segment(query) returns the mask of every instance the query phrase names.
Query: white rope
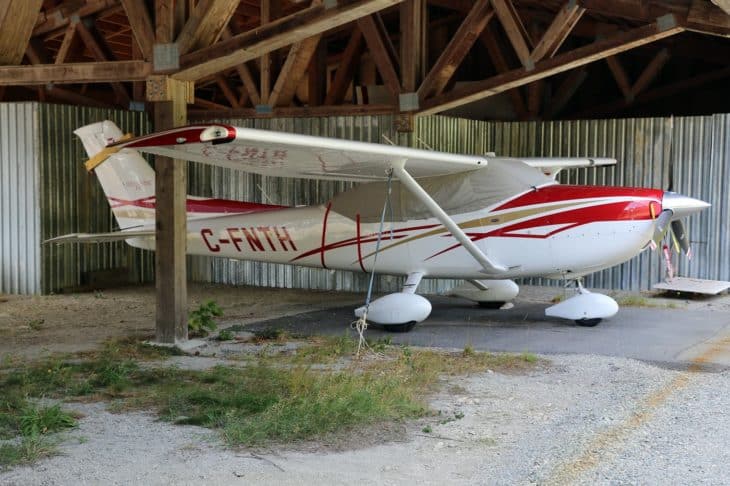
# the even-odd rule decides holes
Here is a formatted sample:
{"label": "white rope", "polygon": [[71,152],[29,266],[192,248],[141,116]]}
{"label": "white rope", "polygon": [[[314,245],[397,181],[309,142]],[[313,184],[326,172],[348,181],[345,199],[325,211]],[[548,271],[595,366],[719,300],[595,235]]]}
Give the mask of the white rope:
{"label": "white rope", "polygon": [[[360,357],[361,350],[366,349],[375,353],[366,341],[365,335],[368,325],[367,320],[367,316],[372,297],[372,293],[376,271],[377,260],[379,253],[383,230],[386,212],[391,205],[390,201],[392,177],[392,170],[388,170],[387,192],[383,207],[373,260],[373,265],[370,273],[370,277],[366,299],[363,314],[356,320],[352,322],[350,327],[357,331],[359,338],[356,356]],[[391,226],[391,240],[393,237],[393,229]]]}

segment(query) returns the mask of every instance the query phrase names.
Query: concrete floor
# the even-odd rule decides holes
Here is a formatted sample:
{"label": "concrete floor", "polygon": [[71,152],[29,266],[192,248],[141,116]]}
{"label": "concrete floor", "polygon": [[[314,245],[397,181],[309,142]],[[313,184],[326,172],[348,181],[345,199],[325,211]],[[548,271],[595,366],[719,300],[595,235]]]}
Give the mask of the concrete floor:
{"label": "concrete floor", "polygon": [[[692,309],[657,307],[622,307],[617,315],[593,328],[579,327],[572,322],[544,316],[544,310],[550,303],[517,302],[511,310],[493,310],[479,308],[469,301],[439,296],[429,296],[433,309],[431,316],[408,333],[388,333],[373,325],[367,332],[369,337],[376,339],[388,336],[397,344],[451,348],[462,348],[467,345],[479,350],[549,354],[585,354],[633,358],[673,368],[684,368],[690,365],[698,365],[697,359],[702,355],[701,366],[711,368],[730,366],[730,353],[721,352],[707,353],[707,348],[730,334],[730,311],[723,309]],[[300,334],[340,335],[350,330],[348,326],[353,319],[353,306],[311,312],[258,322],[246,329],[279,328]]]}

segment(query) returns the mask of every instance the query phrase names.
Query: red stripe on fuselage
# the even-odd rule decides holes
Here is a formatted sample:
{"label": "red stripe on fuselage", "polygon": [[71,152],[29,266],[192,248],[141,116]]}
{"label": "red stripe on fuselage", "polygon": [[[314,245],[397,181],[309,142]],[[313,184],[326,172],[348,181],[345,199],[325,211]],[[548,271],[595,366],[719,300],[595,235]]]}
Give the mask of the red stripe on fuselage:
{"label": "red stripe on fuselage", "polygon": [[491,210],[497,211],[541,204],[555,203],[574,200],[615,197],[634,197],[651,199],[658,203],[660,207],[657,213],[661,212],[662,190],[654,189],[615,187],[604,187],[569,185],[553,185],[540,188],[517,197]]}
{"label": "red stripe on fuselage", "polygon": [[[186,206],[186,211],[192,213],[225,213],[248,214],[276,210],[288,208],[286,206],[272,205],[230,200],[216,199],[212,198],[210,199],[187,199]],[[109,197],[112,208],[116,208],[124,206],[131,206],[150,209],[155,209],[155,198],[151,197],[135,200],[127,200]]]}

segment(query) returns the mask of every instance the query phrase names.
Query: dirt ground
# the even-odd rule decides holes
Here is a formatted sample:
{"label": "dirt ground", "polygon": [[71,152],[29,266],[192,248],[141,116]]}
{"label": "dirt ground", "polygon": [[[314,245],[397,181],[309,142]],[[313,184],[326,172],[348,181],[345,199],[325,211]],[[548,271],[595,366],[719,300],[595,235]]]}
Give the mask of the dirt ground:
{"label": "dirt ground", "polygon": [[[153,338],[155,330],[155,290],[153,286],[137,286],[86,293],[44,296],[28,296],[0,295],[0,361],[8,356],[34,359],[47,354],[86,351],[95,349],[110,338],[135,337]],[[246,287],[219,286],[191,284],[189,288],[189,308],[192,310],[208,299],[214,299],[222,308],[225,316],[218,322],[224,327],[229,320],[241,325],[247,322],[346,304],[361,304],[363,297],[357,294]]]}

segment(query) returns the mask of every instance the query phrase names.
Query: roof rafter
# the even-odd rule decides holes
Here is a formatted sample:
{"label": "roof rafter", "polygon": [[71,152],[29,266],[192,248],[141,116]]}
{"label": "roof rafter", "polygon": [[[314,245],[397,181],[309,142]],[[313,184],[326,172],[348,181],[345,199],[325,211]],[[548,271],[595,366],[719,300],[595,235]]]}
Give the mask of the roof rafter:
{"label": "roof rafter", "polygon": [[181,56],[194,49],[208,46],[217,40],[235,12],[240,0],[201,0],[195,7],[176,39]]}
{"label": "roof rafter", "polygon": [[155,34],[151,19],[146,7],[144,0],[120,0],[125,11],[136,42],[145,60],[151,60],[153,53],[153,45],[155,41]]}
{"label": "roof rafter", "polygon": [[293,44],[279,74],[269,99],[270,106],[287,106],[292,102],[296,89],[307,69],[321,39],[321,34]]}
{"label": "roof rafter", "polygon": [[473,7],[448,44],[418,89],[419,98],[424,99],[431,96],[440,94],[446,86],[456,70],[462,62],[475,42],[479,37],[494,14],[494,10],[490,6],[490,0],[476,0]]}
{"label": "roof rafter", "polygon": [[421,114],[429,114],[436,113],[465,104],[566,71],[579,67],[584,65],[676,34],[685,30],[684,26],[678,24],[675,16],[666,16],[658,19],[655,23],[617,34],[610,37],[539,62],[533,69],[518,68],[463,88],[451,91],[425,101]]}
{"label": "roof rafter", "polygon": [[400,94],[400,82],[397,69],[380,27],[375,18],[375,14],[358,19],[357,22],[358,26],[362,32],[378,71],[383,79],[385,85],[393,96],[396,97]]}
{"label": "roof rafter", "polygon": [[42,4],[42,0],[4,0],[0,5],[0,65],[7,65],[20,64],[30,40],[35,23]]}
{"label": "roof rafter", "polygon": [[194,81],[257,58],[264,54],[345,24],[362,17],[398,4],[404,0],[341,0],[336,6],[327,8],[323,5],[315,5],[270,23],[258,29],[237,35],[226,41],[219,42],[212,46],[193,52],[181,57],[182,70],[171,77],[179,80]]}

